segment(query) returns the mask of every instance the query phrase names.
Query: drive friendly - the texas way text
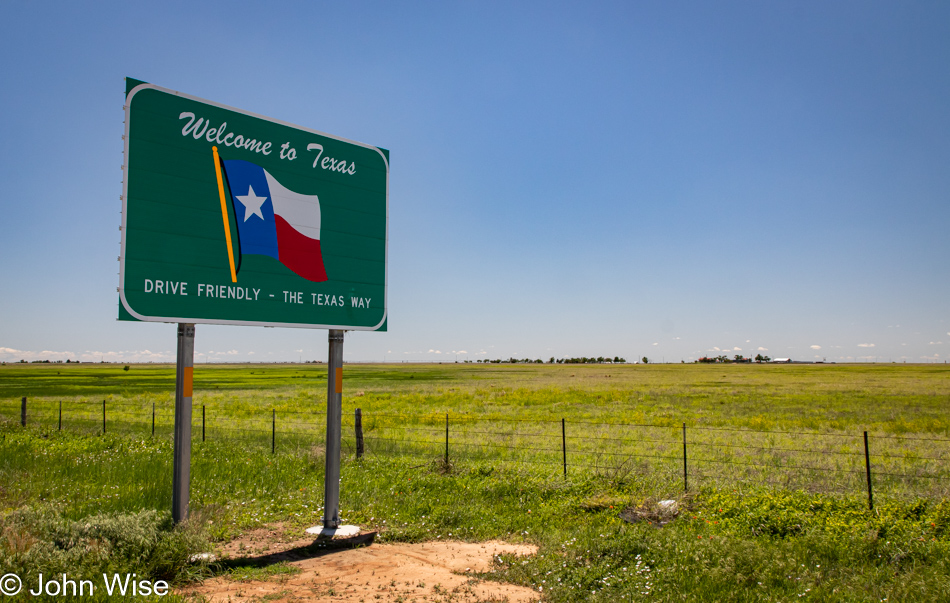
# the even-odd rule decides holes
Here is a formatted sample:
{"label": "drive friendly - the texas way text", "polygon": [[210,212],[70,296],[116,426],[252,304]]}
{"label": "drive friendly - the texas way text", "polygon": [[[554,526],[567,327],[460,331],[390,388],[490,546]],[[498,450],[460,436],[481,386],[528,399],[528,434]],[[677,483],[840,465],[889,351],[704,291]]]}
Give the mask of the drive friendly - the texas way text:
{"label": "drive friendly - the texas way text", "polygon": [[[261,290],[254,288],[226,285],[217,285],[198,283],[196,296],[221,299],[230,299],[254,302],[260,300]],[[144,292],[152,294],[189,296],[188,282],[144,279]],[[335,306],[342,307],[346,304],[344,295],[333,295],[321,293],[310,293],[310,304],[321,306]],[[285,303],[306,304],[306,297],[302,291],[281,291]],[[351,308],[370,308],[371,298],[355,297],[351,296],[350,300]],[[275,298],[275,294],[268,294],[268,298]]]}

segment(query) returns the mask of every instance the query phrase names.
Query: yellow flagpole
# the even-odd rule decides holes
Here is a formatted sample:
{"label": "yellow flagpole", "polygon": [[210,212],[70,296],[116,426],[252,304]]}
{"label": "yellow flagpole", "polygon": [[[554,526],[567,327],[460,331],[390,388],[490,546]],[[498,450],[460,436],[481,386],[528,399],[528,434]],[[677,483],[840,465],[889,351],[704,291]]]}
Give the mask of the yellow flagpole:
{"label": "yellow flagpole", "polygon": [[218,152],[216,146],[212,146],[218,188],[228,252],[232,282],[237,283],[234,257],[227,208]]}

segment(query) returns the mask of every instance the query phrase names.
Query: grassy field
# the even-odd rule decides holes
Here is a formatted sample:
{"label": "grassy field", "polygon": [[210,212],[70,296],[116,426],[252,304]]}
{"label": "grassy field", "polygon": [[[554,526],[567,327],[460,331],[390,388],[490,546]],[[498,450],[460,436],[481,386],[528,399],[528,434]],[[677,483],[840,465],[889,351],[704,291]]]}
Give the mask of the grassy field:
{"label": "grassy field", "polygon": [[[384,540],[500,538],[536,542],[542,551],[534,559],[499,559],[489,577],[531,585],[545,600],[774,601],[927,601],[946,600],[950,587],[950,367],[942,365],[347,365],[345,370],[342,510],[345,520],[384,529]],[[326,365],[196,366],[192,501],[195,520],[185,529],[169,526],[173,366],[145,365],[8,365],[0,367],[0,490],[4,535],[0,543],[4,571],[49,572],[73,562],[90,569],[127,564],[144,574],[182,581],[225,569],[187,564],[187,556],[204,545],[257,525],[281,522],[291,530],[320,523],[323,473],[322,439]],[[89,542],[109,542],[117,521],[141,526],[137,541],[110,545],[128,553],[101,558],[89,553]],[[368,455],[353,459],[352,414],[357,407],[363,412]],[[869,432],[874,479],[875,510],[868,509],[862,432]],[[682,450],[684,423],[689,447],[689,493],[684,493]],[[672,519],[655,502],[676,498],[680,512]],[[20,397],[28,397],[28,428],[19,427]],[[450,420],[449,465],[444,464],[445,414]],[[207,412],[207,441],[200,442],[200,406]],[[278,425],[277,447],[271,454],[271,424]],[[74,546],[52,545],[74,531]],[[107,432],[102,434],[102,400],[106,400]],[[563,447],[568,449],[568,476],[563,476]],[[152,405],[156,411],[156,437],[151,436]],[[57,429],[62,401],[64,430]]]}
{"label": "grassy field", "polygon": [[[945,413],[950,390],[950,365],[488,365],[466,364],[424,365],[356,365],[347,365],[345,376],[346,407],[360,406],[368,411],[475,414],[488,418],[552,418],[570,411],[572,419],[651,423],[662,422],[770,429],[812,429],[817,431],[860,428],[883,433],[950,433],[950,420]],[[174,365],[131,365],[128,371],[119,365],[72,365],[8,364],[0,367],[0,401],[15,402],[21,397],[75,401],[122,400],[170,403],[174,385]],[[319,410],[325,401],[326,365],[199,365],[195,372],[195,405],[226,403],[237,412],[260,407],[281,410]]]}

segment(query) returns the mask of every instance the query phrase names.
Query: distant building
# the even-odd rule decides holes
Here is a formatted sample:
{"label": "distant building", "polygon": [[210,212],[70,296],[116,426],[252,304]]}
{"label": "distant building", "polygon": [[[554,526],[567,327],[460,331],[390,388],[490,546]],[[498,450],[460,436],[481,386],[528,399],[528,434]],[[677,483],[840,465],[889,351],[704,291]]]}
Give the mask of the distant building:
{"label": "distant building", "polygon": [[788,358],[775,358],[771,361],[774,363],[790,363],[792,359]]}

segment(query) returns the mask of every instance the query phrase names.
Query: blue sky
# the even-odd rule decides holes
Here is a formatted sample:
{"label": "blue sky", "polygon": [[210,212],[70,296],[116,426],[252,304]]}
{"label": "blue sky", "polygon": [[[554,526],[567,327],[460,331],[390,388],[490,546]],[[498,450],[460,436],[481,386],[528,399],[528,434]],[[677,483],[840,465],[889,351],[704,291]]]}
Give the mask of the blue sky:
{"label": "blue sky", "polygon": [[[0,227],[0,359],[174,360],[175,326],[116,322],[124,91],[125,76],[390,150],[389,332],[348,334],[345,358],[358,362],[609,355],[677,362],[707,355],[763,354],[802,360],[944,362],[950,355],[950,5],[941,2],[365,3],[48,3],[11,0],[0,5],[0,175],[4,181]],[[326,359],[325,331],[198,325],[195,350],[198,361]]]}

